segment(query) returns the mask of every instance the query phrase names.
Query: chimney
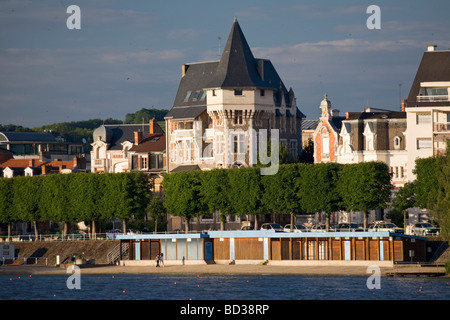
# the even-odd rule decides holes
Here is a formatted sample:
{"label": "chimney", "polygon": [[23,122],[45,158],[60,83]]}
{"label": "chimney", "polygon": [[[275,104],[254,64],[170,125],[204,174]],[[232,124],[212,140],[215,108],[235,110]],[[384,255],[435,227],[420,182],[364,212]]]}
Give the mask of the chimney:
{"label": "chimney", "polygon": [[142,139],[142,133],[139,129],[139,131],[135,131],[134,134],[134,144],[136,145],[140,144],[139,143]]}
{"label": "chimney", "polygon": [[427,47],[427,51],[430,52],[435,51],[435,48],[438,46],[434,45],[428,45]]}
{"label": "chimney", "polygon": [[346,119],[350,118],[349,117],[349,112],[346,112]]}
{"label": "chimney", "polygon": [[52,168],[52,166],[48,164],[43,165],[41,167],[41,171],[42,175],[46,175],[46,174],[50,173],[50,172]]}
{"label": "chimney", "polygon": [[154,118],[150,120],[149,125],[149,134],[154,134],[156,129],[157,122],[155,117],[152,117]]}
{"label": "chimney", "polygon": [[404,112],[405,112],[406,105],[406,101],[404,98],[402,101],[401,107],[401,111]]}
{"label": "chimney", "polygon": [[183,64],[182,67],[182,77],[184,77],[189,66],[185,64]]}

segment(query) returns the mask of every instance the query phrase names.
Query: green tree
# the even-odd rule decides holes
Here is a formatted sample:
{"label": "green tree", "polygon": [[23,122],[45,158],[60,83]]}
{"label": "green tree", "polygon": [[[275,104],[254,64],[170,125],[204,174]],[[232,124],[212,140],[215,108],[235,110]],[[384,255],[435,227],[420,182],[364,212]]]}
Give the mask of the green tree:
{"label": "green tree", "polygon": [[157,232],[158,230],[158,221],[162,221],[164,218],[166,211],[166,210],[164,206],[164,201],[161,197],[155,196],[151,199],[147,209],[149,216],[153,219],[155,228],[154,231]]}
{"label": "green tree", "polygon": [[230,200],[228,194],[230,188],[229,184],[228,171],[223,169],[216,169],[214,170],[202,172],[201,177],[201,183],[200,196],[205,205],[208,209],[210,213],[214,213],[215,211],[219,211],[219,217],[221,225],[221,230],[224,230],[224,224],[226,220],[226,215],[231,214],[230,209]]}
{"label": "green tree", "polygon": [[280,165],[278,171],[275,175],[270,175],[262,176],[261,181],[263,188],[263,193],[261,201],[262,205],[268,212],[275,213],[290,214],[291,230],[292,233],[293,229],[295,214],[302,210],[301,201],[302,194],[299,189],[298,178],[299,180],[299,170],[303,170],[304,165],[298,165]]}
{"label": "green tree", "polygon": [[165,197],[164,206],[170,214],[184,218],[185,222],[185,233],[189,232],[189,219],[207,212],[200,195],[201,185],[200,175],[202,171],[183,171],[185,172],[180,172],[168,174],[164,174],[164,178],[162,185],[165,191]]}
{"label": "green tree", "polygon": [[438,165],[438,157],[432,157],[417,159],[415,163],[415,168],[412,172],[416,175],[415,186],[415,193],[416,205],[421,208],[433,209],[435,204],[437,200],[438,188],[438,177],[437,173]]}
{"label": "green tree", "polygon": [[13,193],[13,189],[12,185],[13,183],[13,179],[0,178],[0,223],[6,223],[8,226],[8,237],[11,236],[11,225],[14,221],[14,217],[11,206],[12,206]]}
{"label": "green tree", "polygon": [[25,177],[19,176],[14,178],[13,189],[13,194],[12,209],[17,218],[15,220],[32,223],[35,234],[35,240],[38,240],[38,234],[37,221],[41,221],[41,213],[39,209],[39,201],[41,196],[40,189],[42,177],[38,176],[34,177]]}
{"label": "green tree", "polygon": [[311,213],[318,212],[324,212],[326,219],[326,227],[329,231],[329,218],[331,213],[340,210],[342,201],[339,193],[337,189],[337,186],[339,171],[342,166],[335,163],[318,163],[320,164],[308,165],[303,165],[298,182],[300,185],[299,191],[301,194],[300,199],[302,207],[306,211]]}
{"label": "green tree", "polygon": [[364,162],[362,163],[345,165],[341,168],[338,181],[338,189],[342,199],[342,205],[345,210],[364,211],[364,228],[367,228],[367,219],[368,211],[380,208],[385,208],[390,199],[392,187],[390,180],[389,168],[384,162]]}
{"label": "green tree", "polygon": [[450,241],[450,140],[447,140],[447,144],[446,153],[444,156],[440,156],[437,160],[437,192],[436,201],[432,215],[439,224],[441,228],[441,235],[446,241]]}
{"label": "green tree", "polygon": [[258,230],[258,214],[265,213],[265,209],[261,203],[262,191],[260,168],[256,167],[247,168],[229,169],[227,171],[229,179],[229,184],[230,188],[229,193],[230,212],[234,213],[241,216],[249,215],[254,215],[255,219],[255,224],[254,228]]}

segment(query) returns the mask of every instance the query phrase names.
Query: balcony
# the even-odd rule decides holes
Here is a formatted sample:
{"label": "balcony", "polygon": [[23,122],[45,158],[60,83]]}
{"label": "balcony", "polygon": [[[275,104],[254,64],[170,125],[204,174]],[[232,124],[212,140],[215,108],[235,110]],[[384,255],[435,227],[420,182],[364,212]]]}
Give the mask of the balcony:
{"label": "balcony", "polygon": [[444,122],[438,123],[440,122],[435,122],[434,125],[434,132],[437,133],[443,133],[450,132],[450,122]]}
{"label": "balcony", "polygon": [[449,101],[449,95],[421,95],[417,96],[417,102],[436,102]]}

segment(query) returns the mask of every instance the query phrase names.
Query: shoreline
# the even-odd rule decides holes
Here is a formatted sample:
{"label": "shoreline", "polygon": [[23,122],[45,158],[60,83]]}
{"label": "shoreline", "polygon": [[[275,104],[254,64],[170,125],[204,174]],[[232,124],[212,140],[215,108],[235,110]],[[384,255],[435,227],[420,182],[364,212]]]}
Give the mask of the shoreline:
{"label": "shoreline", "polygon": [[[156,267],[151,265],[145,266],[128,266],[106,265],[97,265],[80,268],[80,274],[260,274],[283,275],[346,275],[350,276],[360,275],[369,276],[374,273],[365,266],[292,266],[250,265],[234,265],[213,264],[209,265],[167,265],[164,267]],[[72,274],[72,271],[61,267],[51,266],[10,265],[9,265],[0,266],[0,275],[63,275]],[[380,267],[380,275],[384,276],[399,269],[406,272],[417,272],[418,268],[414,266],[402,266],[400,267]]]}

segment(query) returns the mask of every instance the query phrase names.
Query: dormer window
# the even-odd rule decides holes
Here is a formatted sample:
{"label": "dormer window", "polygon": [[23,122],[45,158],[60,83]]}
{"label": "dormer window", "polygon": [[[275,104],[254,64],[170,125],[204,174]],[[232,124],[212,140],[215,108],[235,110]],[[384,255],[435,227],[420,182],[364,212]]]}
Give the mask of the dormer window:
{"label": "dormer window", "polygon": [[235,89],[234,91],[234,95],[237,96],[242,96],[242,90]]}
{"label": "dormer window", "polygon": [[419,102],[430,102],[449,101],[449,92],[450,82],[421,82],[421,86],[417,100]]}
{"label": "dormer window", "polygon": [[184,102],[187,102],[189,100],[191,93],[191,91],[188,91],[185,97]]}

